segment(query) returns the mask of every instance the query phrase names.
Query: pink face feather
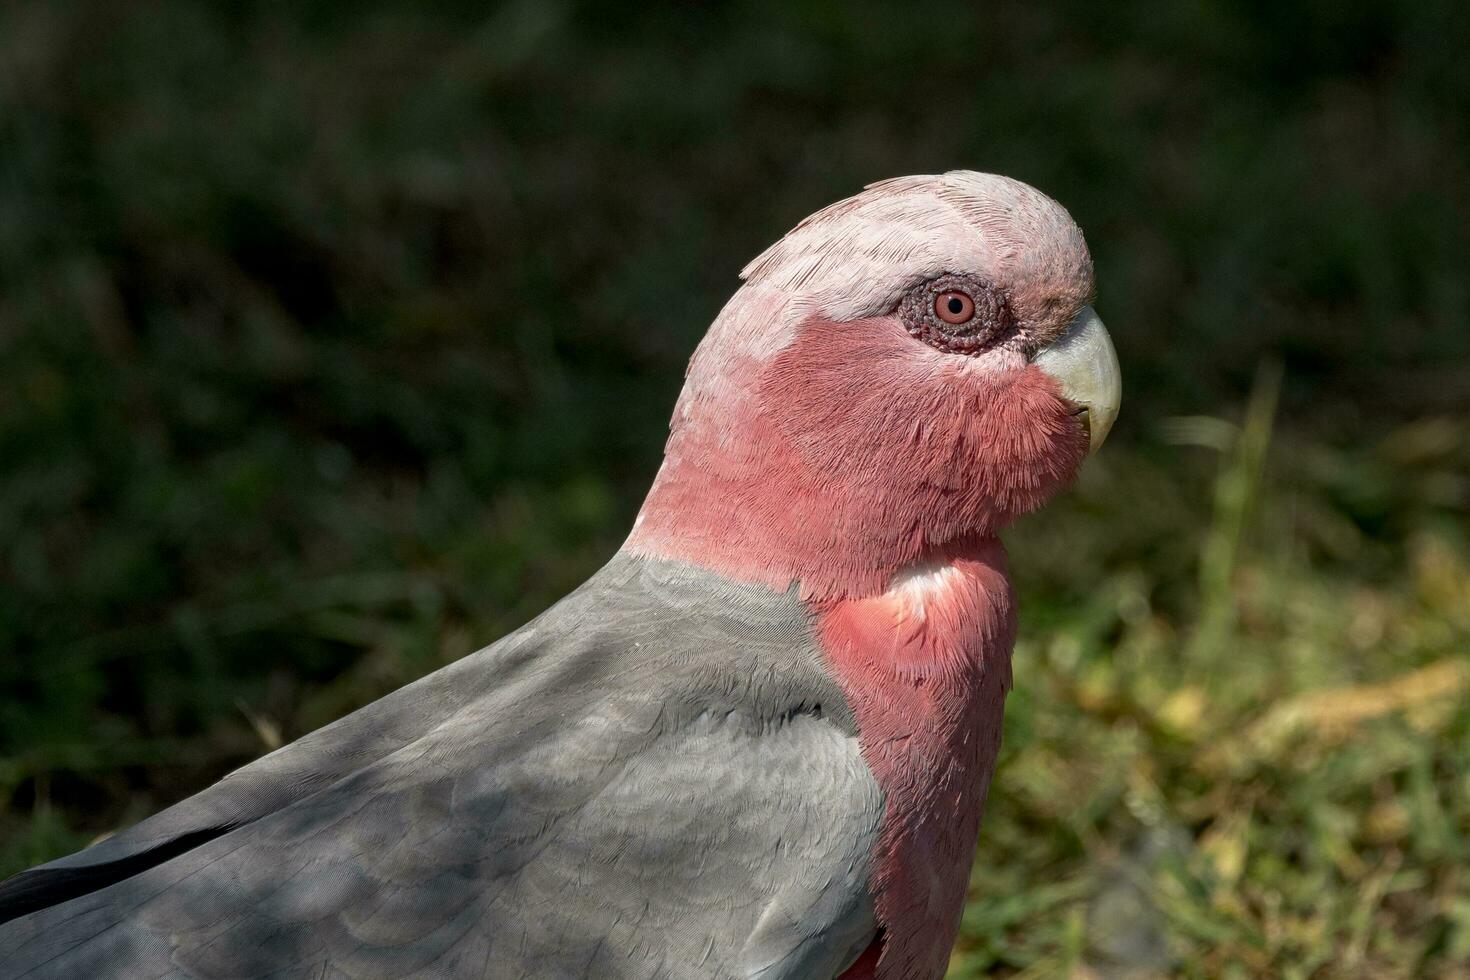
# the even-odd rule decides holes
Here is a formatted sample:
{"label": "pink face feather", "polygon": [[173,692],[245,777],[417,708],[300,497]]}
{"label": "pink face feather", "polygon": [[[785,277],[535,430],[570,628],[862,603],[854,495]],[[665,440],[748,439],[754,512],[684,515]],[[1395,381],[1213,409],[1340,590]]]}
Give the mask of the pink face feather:
{"label": "pink face feather", "polygon": [[1062,207],[1025,184],[998,176],[956,172],[886,181],[810,216],[745,269],[743,286],[724,308],[693,358],[662,466],[626,547],[635,553],[679,560],[783,591],[795,584],[811,610],[827,662],[854,708],[864,755],[887,799],[872,888],[883,939],[846,976],[896,978],[941,976],[958,926],[983,803],[997,751],[1015,629],[1014,603],[997,532],[1017,516],[1036,509],[1072,480],[1089,447],[1089,433],[1059,379],[1034,360],[1085,316],[1093,289],[1092,264],[1081,233]]}

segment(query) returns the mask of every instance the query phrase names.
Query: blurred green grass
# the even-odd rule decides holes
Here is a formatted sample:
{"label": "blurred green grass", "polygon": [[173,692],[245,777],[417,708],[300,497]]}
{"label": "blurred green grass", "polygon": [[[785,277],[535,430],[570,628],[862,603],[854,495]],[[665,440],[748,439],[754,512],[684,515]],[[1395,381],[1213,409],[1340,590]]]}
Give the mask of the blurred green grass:
{"label": "blurred green grass", "polygon": [[1470,711],[1470,435],[1462,418],[1469,396],[1470,80],[1453,3],[996,4],[745,3],[701,6],[104,2],[65,1],[0,9],[0,874],[61,854],[190,792],[246,761],[501,635],[576,584],[617,546],[654,468],[684,361],[746,260],[805,213],[881,176],[964,167],[1011,173],[1059,197],[1085,227],[1098,263],[1099,307],[1119,345],[1128,382],[1123,419],[1074,491],[1009,535],[1023,614],[1017,681],[954,975],[1461,976],[1470,957]]}

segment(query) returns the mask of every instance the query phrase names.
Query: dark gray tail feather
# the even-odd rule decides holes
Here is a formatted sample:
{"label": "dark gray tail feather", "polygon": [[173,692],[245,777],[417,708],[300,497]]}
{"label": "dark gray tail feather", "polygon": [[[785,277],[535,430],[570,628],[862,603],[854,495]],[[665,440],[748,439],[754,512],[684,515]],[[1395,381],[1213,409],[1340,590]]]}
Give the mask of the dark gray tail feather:
{"label": "dark gray tail feather", "polygon": [[223,824],[186,833],[140,853],[131,854],[116,860],[87,865],[59,866],[46,865],[18,873],[0,882],[0,923],[7,922],[41,909],[51,907],[102,889],[147,870],[233,830],[238,824]]}

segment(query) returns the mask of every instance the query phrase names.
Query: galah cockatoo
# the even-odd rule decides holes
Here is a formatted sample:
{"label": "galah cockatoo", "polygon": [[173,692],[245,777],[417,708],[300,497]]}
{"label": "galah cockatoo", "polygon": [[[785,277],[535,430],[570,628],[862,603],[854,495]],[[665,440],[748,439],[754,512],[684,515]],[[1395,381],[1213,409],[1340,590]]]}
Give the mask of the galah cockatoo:
{"label": "galah cockatoo", "polygon": [[659,471],[626,544],[585,585],[511,635],[229,775],[210,788],[93,847],[10,878],[0,889],[0,978],[654,978],[800,980],[941,978],[955,939],[1000,734],[1016,621],[999,529],[1062,489],[1106,434],[1120,403],[1119,371],[1111,343],[1092,307],[1093,266],[1080,231],[1063,207],[1029,186],[1001,176],[958,172],[887,180],[811,215],[752,262],[692,358]]}

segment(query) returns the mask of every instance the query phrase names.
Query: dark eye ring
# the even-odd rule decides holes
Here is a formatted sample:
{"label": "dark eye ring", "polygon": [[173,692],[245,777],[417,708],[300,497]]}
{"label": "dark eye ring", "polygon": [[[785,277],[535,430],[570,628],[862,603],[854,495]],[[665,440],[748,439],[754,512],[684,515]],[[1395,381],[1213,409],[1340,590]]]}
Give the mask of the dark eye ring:
{"label": "dark eye ring", "polygon": [[1007,298],[1003,292],[975,275],[946,273],[926,282],[916,283],[899,302],[895,311],[905,328],[912,336],[941,351],[960,354],[976,354],[1006,340],[1016,330]]}
{"label": "dark eye ring", "polygon": [[952,325],[961,325],[972,319],[975,313],[975,304],[973,299],[968,293],[958,290],[948,290],[937,295],[934,301],[934,313],[943,321]]}

